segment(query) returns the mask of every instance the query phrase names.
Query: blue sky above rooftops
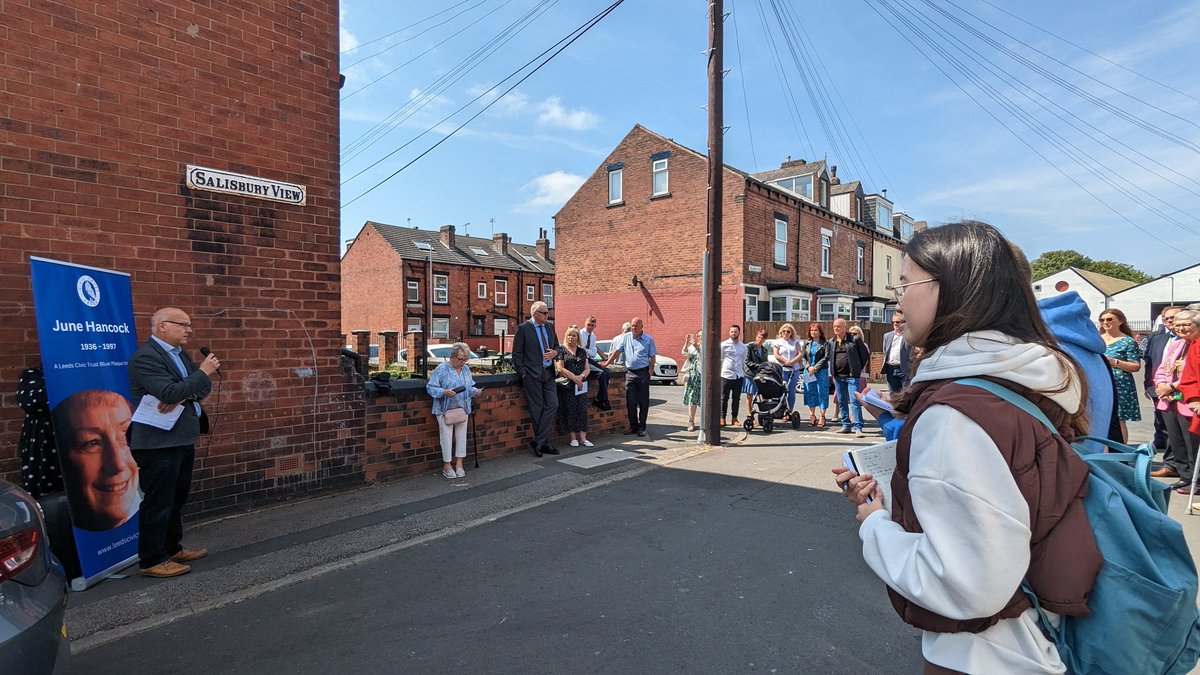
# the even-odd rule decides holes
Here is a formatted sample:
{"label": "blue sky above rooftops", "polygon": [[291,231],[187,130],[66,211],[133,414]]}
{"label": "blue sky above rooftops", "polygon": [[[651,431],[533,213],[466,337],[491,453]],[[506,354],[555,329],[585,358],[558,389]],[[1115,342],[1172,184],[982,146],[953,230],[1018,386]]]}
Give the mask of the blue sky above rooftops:
{"label": "blue sky above rooftops", "polygon": [[[837,164],[842,181],[861,180],[868,193],[886,189],[899,210],[934,224],[970,217],[994,223],[1033,257],[1046,250],[1073,248],[1093,258],[1127,262],[1156,275],[1197,262],[1200,241],[1200,87],[1193,73],[1200,60],[1200,1],[1120,3],[977,0],[858,0],[800,5],[782,0],[726,0],[725,161],[750,173],[777,168],[788,156]],[[420,3],[344,0],[341,5],[342,73],[342,238],[351,239],[367,220],[432,229],[448,223],[482,238],[501,231],[528,244],[635,123],[698,150],[706,148],[706,3],[700,0],[628,0],[511,92],[496,100],[516,79],[504,79],[609,5],[601,0],[431,0]],[[492,101],[493,105],[447,140],[447,134]]]}

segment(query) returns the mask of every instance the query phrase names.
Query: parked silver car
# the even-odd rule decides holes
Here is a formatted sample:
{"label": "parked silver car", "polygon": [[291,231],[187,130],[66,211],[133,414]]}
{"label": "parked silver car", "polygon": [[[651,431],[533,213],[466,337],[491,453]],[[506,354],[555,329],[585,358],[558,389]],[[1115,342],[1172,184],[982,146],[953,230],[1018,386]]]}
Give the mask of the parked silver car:
{"label": "parked silver car", "polygon": [[67,579],[62,567],[51,553],[41,510],[38,504],[25,490],[0,479],[0,673],[7,675],[66,673],[70,649],[64,620],[67,592]]}
{"label": "parked silver car", "polygon": [[[651,382],[666,382],[672,384],[676,384],[679,373],[678,365],[676,361],[670,357],[659,354],[655,358],[655,364],[651,374]],[[596,342],[597,349],[602,352],[608,354],[612,344],[612,340],[601,340]]]}

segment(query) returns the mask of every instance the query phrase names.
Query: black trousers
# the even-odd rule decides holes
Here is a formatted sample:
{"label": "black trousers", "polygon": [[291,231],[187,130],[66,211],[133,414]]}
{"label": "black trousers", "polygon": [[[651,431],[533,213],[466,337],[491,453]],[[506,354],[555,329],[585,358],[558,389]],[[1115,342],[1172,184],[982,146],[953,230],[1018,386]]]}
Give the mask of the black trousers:
{"label": "black trousers", "polygon": [[589,367],[590,371],[588,380],[597,380],[598,387],[595,398],[597,402],[609,402],[609,397],[608,388],[611,377],[611,373],[606,369],[594,364],[589,363]]}
{"label": "black trousers", "polygon": [[531,425],[534,436],[532,443],[539,449],[546,447],[549,443],[550,436],[558,407],[558,393],[553,369],[549,367],[543,368],[539,367],[532,376],[527,370],[522,376],[522,385],[530,413]]}
{"label": "black trousers", "polygon": [[[1174,410],[1170,409],[1162,412],[1168,436],[1168,448],[1172,453],[1172,459],[1169,465],[1174,467],[1180,475],[1180,479],[1190,481],[1192,477],[1197,456],[1197,450],[1200,438],[1190,433],[1189,428],[1191,420]],[[1171,408],[1175,407],[1172,401]]]}
{"label": "black trousers", "polygon": [[626,372],[625,386],[627,403],[627,413],[630,427],[632,431],[645,430],[648,414],[650,390],[650,369],[648,367]]}
{"label": "black trousers", "polygon": [[[722,378],[722,398],[721,407],[722,417],[726,416],[727,409],[735,422],[738,416],[742,382],[740,378],[733,380]],[[732,398],[732,406],[728,405]]]}
{"label": "black trousers", "polygon": [[139,511],[139,565],[143,570],[162,563],[182,549],[181,543],[183,534],[181,513],[189,495],[195,455],[195,445],[187,445],[164,448],[132,450],[132,454],[139,468],[139,480],[144,496]]}
{"label": "black trousers", "polygon": [[904,373],[900,366],[896,365],[885,365],[884,370],[889,389],[889,393],[893,394],[897,394],[903,391],[904,387]]}

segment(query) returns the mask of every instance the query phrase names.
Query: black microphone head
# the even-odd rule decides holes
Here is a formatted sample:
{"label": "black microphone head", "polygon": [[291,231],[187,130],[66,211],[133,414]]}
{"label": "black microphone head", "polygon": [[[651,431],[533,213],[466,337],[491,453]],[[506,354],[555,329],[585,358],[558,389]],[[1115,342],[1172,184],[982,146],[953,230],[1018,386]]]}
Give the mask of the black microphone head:
{"label": "black microphone head", "polygon": [[201,347],[199,351],[200,351],[201,355],[206,357],[210,354],[210,350],[208,346],[204,346],[202,347]]}

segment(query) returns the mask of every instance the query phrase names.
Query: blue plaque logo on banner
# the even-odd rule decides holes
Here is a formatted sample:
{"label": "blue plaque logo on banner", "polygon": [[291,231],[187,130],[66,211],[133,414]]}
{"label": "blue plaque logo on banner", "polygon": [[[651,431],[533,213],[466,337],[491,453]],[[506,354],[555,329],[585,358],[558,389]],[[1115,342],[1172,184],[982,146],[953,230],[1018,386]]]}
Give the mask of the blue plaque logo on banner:
{"label": "blue plaque logo on banner", "polygon": [[77,292],[81,301],[89,307],[96,307],[100,301],[100,290],[96,281],[91,276],[83,275],[78,280],[76,286]]}

